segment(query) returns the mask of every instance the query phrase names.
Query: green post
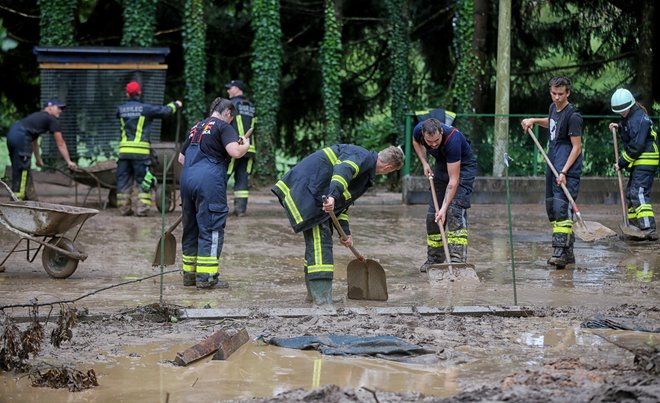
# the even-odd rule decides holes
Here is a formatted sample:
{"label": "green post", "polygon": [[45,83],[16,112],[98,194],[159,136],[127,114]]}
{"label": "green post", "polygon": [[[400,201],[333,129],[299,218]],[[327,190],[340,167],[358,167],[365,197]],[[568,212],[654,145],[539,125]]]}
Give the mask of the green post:
{"label": "green post", "polygon": [[408,176],[410,173],[411,147],[412,147],[411,139],[412,135],[411,131],[413,130],[411,126],[412,122],[411,113],[406,114],[405,123],[405,154],[404,173],[403,171],[404,176]]}

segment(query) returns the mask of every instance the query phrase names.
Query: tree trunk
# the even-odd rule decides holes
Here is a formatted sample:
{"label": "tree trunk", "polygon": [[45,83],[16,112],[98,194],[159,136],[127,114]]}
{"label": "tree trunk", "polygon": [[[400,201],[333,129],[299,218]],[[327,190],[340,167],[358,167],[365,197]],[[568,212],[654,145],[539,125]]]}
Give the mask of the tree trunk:
{"label": "tree trunk", "polygon": [[474,32],[472,44],[473,51],[477,59],[480,70],[476,72],[477,87],[476,87],[472,104],[475,113],[481,113],[484,111],[483,104],[483,93],[488,90],[485,85],[485,81],[483,72],[486,66],[487,60],[487,52],[486,45],[488,25],[488,0],[474,0]]}
{"label": "tree trunk", "polygon": [[651,112],[653,97],[653,52],[654,4],[654,0],[643,0],[639,5],[641,13],[640,18],[638,58],[637,63],[637,78],[634,86],[640,93],[640,99],[636,99],[640,102]]}
{"label": "tree trunk", "polygon": [[[511,9],[511,0],[499,0],[498,32],[497,61],[497,76],[495,113],[498,115],[508,115],[509,111],[510,91],[510,67],[511,51],[510,47]],[[493,176],[501,177],[504,173],[505,166],[503,158],[508,149],[509,121],[507,116],[495,117],[494,147],[493,158]]]}

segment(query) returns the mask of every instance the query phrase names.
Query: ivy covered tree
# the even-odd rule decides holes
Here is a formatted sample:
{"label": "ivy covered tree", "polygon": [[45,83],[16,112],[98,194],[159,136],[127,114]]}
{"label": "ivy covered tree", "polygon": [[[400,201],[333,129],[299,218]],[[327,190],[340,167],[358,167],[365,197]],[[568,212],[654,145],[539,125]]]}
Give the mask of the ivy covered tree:
{"label": "ivy covered tree", "polygon": [[340,24],[337,17],[338,9],[335,2],[340,4],[341,0],[325,0],[325,6],[324,10],[325,20],[325,30],[321,48],[321,66],[323,81],[323,98],[325,123],[325,136],[326,144],[335,144],[342,141],[341,121],[340,116],[341,92],[341,81],[343,73],[342,62],[342,54],[341,33]]}
{"label": "ivy covered tree", "polygon": [[49,46],[72,46],[76,45],[75,34],[75,22],[77,2],[70,0],[38,0],[40,12],[40,18],[39,22],[40,28],[40,45]]}
{"label": "ivy covered tree", "polygon": [[409,51],[408,24],[405,4],[405,0],[386,0],[386,4],[390,29],[389,42],[388,42],[391,58],[392,76],[390,88],[391,92],[391,118],[396,131],[396,144],[402,144],[404,140],[405,126],[405,116],[409,109],[409,76],[408,61]]}
{"label": "ivy covered tree", "polygon": [[149,47],[153,45],[156,23],[156,12],[158,0],[123,0],[123,17],[124,21],[121,45],[128,47]]}
{"label": "ivy covered tree", "polygon": [[253,74],[254,101],[256,110],[256,119],[255,130],[258,137],[260,153],[258,161],[259,167],[258,172],[262,173],[261,179],[270,181],[274,180],[276,175],[275,148],[277,133],[277,118],[280,105],[280,88],[282,57],[280,15],[279,0],[253,0],[253,17],[251,21],[255,36],[252,46],[253,52],[252,64]]}
{"label": "ivy covered tree", "polygon": [[204,0],[186,0],[184,8],[183,29],[184,73],[186,91],[184,98],[186,107],[182,110],[189,126],[207,115],[204,86],[206,74],[206,60],[207,56],[205,52],[206,24],[204,9]]}

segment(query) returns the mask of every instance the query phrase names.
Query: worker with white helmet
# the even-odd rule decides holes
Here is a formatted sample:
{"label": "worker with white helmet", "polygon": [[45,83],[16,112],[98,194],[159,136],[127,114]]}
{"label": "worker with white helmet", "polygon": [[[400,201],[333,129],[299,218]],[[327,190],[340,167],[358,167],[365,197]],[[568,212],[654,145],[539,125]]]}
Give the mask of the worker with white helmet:
{"label": "worker with white helmet", "polygon": [[631,173],[626,190],[626,197],[628,204],[628,215],[629,223],[644,232],[646,236],[634,240],[657,240],[656,224],[650,198],[653,181],[657,173],[659,164],[659,156],[658,137],[652,122],[643,106],[636,101],[632,93],[624,88],[618,88],[611,97],[611,108],[613,112],[620,114],[622,118],[619,123],[609,123],[610,130],[616,129],[620,136],[624,147],[624,151],[615,165],[616,170],[625,169]]}

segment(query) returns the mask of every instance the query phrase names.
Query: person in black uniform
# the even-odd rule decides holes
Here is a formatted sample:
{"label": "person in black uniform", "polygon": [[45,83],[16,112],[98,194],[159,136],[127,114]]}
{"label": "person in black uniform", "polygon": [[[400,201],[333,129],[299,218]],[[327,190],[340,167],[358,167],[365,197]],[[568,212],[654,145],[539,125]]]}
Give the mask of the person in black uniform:
{"label": "person in black uniform", "polygon": [[624,146],[624,150],[615,165],[615,170],[625,169],[629,171],[630,175],[626,190],[629,224],[638,228],[644,233],[644,237],[640,239],[634,238],[633,240],[657,240],[656,223],[651,202],[651,194],[654,178],[658,172],[659,156],[658,137],[651,120],[642,105],[636,102],[635,98],[629,90],[621,88],[615,91],[611,98],[611,107],[612,111],[621,115],[622,119],[619,123],[609,123],[610,130],[615,129],[619,132]]}
{"label": "person in black uniform", "polygon": [[549,118],[527,118],[522,120],[521,125],[525,132],[536,124],[545,128],[549,128],[550,138],[548,157],[559,174],[559,178],[555,178],[549,166],[546,171],[546,210],[553,229],[552,243],[553,249],[552,255],[548,260],[548,264],[555,266],[559,269],[564,269],[566,265],[576,263],[573,248],[575,237],[573,231],[573,212],[568,200],[559,185],[564,184],[573,198],[577,200],[580,182],[582,166],[581,140],[582,130],[582,118],[579,112],[569,103],[568,98],[571,93],[571,81],[564,77],[553,77],[549,83],[549,91],[553,102],[549,108]]}
{"label": "person in black uniform", "polygon": [[[369,151],[356,145],[340,144],[319,150],[305,158],[284,175],[271,189],[285,209],[292,228],[296,233],[303,232],[306,246],[305,251],[304,276],[309,299],[317,305],[332,303],[332,283],[334,268],[332,241],[332,223],[327,212],[334,211],[348,239],[341,242],[346,246],[352,245],[347,210],[373,183],[376,174],[388,174],[401,168],[404,161],[404,154],[400,148],[391,146],[379,152]],[[324,194],[328,198],[323,202]]]}
{"label": "person in black uniform", "polygon": [[164,106],[157,106],[146,103],[141,100],[141,88],[138,82],[133,81],[126,84],[126,93],[129,100],[117,108],[117,117],[120,122],[121,139],[119,145],[119,155],[117,165],[117,203],[120,213],[125,216],[133,214],[131,203],[131,190],[134,180],[139,187],[138,200],[136,212],[137,216],[147,216],[152,204],[151,189],[156,183],[156,179],[150,170],[150,137],[152,121],[156,118],[162,118],[172,114],[182,107],[182,102],[177,100]]}
{"label": "person in black uniform", "polygon": [[32,154],[34,153],[37,166],[44,166],[39,152],[38,137],[47,131],[53,134],[58,150],[71,170],[76,170],[77,166],[70,158],[66,143],[63,138],[59,117],[66,105],[55,100],[47,101],[42,111],[33,113],[12,125],[7,136],[7,144],[12,166],[12,190],[18,199],[23,200],[34,199],[34,188],[30,172]]}
{"label": "person in black uniform", "polygon": [[235,111],[232,102],[223,98],[216,98],[211,105],[209,117],[199,122],[192,127],[179,155],[179,161],[183,166],[180,179],[180,189],[182,202],[183,218],[182,256],[183,262],[183,285],[200,288],[227,287],[227,282],[219,280],[219,261],[224,241],[224,230],[228,213],[226,185],[226,168],[230,158],[240,158],[247,152],[250,145],[249,140],[239,137],[231,125]]}
{"label": "person in black uniform", "polygon": [[[249,194],[248,176],[252,173],[255,151],[254,137],[253,137],[247,154],[240,158],[232,158],[228,168],[228,178],[234,173],[234,213],[240,217],[245,216],[248,202]],[[239,136],[244,136],[250,128],[254,128],[255,118],[255,109],[251,102],[244,96],[245,84],[240,80],[233,80],[225,85],[230,100],[234,105],[236,112],[236,116],[232,123]]]}
{"label": "person in black uniform", "polygon": [[[430,265],[449,262],[463,263],[467,261],[468,239],[468,226],[467,211],[471,206],[471,196],[477,169],[477,163],[467,138],[456,128],[445,124],[434,118],[429,118],[417,124],[413,131],[413,146],[422,165],[425,177],[433,177],[437,200],[442,201],[438,211],[436,211],[431,193],[426,219],[427,235],[427,258],[420,268],[420,272],[427,272]],[[440,229],[437,222],[446,225],[447,244],[450,256],[445,256]],[[435,158],[435,168],[431,167],[427,159],[427,153]]]}

